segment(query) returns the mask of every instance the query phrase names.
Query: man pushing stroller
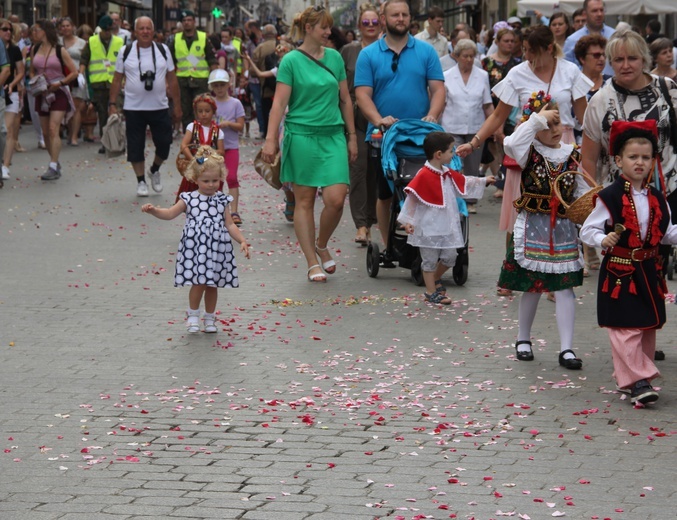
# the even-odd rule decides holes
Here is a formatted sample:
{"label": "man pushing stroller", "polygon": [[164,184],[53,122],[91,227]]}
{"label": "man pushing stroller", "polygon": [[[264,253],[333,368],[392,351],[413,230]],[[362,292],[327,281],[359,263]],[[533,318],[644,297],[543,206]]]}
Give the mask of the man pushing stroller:
{"label": "man pushing stroller", "polygon": [[436,304],[450,305],[451,300],[446,294],[446,289],[442,284],[442,275],[456,263],[457,248],[465,246],[456,197],[475,199],[482,197],[486,186],[493,184],[495,180],[494,176],[480,177],[467,177],[445,166],[450,163],[453,156],[453,138],[451,134],[440,132],[431,132],[425,138],[423,146],[427,161],[404,190],[408,195],[396,220],[403,224],[408,235],[408,243],[419,248],[422,261],[422,271],[426,289],[424,296],[426,301]]}

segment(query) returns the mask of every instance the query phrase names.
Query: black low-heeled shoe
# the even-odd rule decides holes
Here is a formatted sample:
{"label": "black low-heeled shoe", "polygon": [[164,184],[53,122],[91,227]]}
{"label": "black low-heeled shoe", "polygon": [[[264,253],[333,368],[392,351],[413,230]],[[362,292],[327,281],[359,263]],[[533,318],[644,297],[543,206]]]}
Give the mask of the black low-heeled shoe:
{"label": "black low-heeled shoe", "polygon": [[[516,342],[515,346],[516,354],[516,358],[521,361],[530,361],[534,360],[534,356],[531,348],[532,344],[531,341],[525,340],[521,340]],[[528,344],[531,349],[528,351],[522,351],[518,350],[518,346],[524,344]]]}
{"label": "black low-heeled shoe", "polygon": [[559,364],[564,367],[571,370],[577,370],[582,368],[582,360],[576,357],[572,359],[573,358],[565,359],[563,356],[568,353],[576,355],[574,351],[569,349],[562,351],[559,355]]}

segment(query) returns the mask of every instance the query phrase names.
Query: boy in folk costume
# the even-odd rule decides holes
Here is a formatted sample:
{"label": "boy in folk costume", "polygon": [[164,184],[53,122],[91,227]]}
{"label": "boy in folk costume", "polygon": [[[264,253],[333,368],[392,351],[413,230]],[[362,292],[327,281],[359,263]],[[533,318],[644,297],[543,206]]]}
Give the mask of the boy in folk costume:
{"label": "boy in folk costume", "polygon": [[581,238],[586,244],[605,249],[599,277],[597,311],[599,325],[607,328],[611,344],[615,378],[619,390],[630,394],[632,404],[646,404],[658,400],[658,394],[649,382],[660,375],[653,361],[656,342],[656,330],[661,328],[666,321],[665,300],[666,285],[661,272],[662,261],[658,249],[659,244],[677,244],[677,226],[671,224],[670,210],[662,193],[649,184],[650,175],[654,168],[657,151],[657,128],[654,120],[631,122],[616,121],[611,125],[609,149],[622,173],[611,185],[599,192],[594,209],[581,229]]}
{"label": "boy in folk costume", "polygon": [[465,176],[445,166],[450,163],[453,157],[453,138],[451,134],[440,132],[432,132],[426,136],[423,145],[427,161],[404,190],[407,196],[397,219],[403,224],[408,235],[408,243],[419,248],[422,260],[422,271],[426,287],[425,300],[431,303],[448,305],[452,302],[442,284],[441,277],[447,270],[455,265],[457,250],[465,245],[456,197],[469,198],[473,199],[482,197],[485,187],[496,181],[492,175],[482,178]]}

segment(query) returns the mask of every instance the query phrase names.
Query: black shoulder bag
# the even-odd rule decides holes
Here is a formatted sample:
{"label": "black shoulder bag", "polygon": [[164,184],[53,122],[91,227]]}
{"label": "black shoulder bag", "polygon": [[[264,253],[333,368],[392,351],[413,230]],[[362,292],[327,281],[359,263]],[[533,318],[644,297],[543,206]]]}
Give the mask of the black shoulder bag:
{"label": "black shoulder bag", "polygon": [[[296,50],[304,55],[313,62],[317,65],[325,70],[330,73],[339,84],[339,81],[334,72],[321,62],[313,57],[308,53],[302,50],[297,48]],[[338,98],[339,105],[341,105],[340,90],[340,85],[339,87]]]}

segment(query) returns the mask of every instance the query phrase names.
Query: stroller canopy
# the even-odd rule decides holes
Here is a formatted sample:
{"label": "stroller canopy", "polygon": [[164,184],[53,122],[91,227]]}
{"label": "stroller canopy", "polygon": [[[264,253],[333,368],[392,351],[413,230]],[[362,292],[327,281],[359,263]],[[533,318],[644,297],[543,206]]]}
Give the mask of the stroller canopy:
{"label": "stroller canopy", "polygon": [[[445,132],[444,128],[437,124],[416,119],[402,119],[391,126],[384,134],[381,151],[382,155],[382,167],[387,177],[392,178],[393,176],[392,172],[396,172],[398,168],[398,158],[409,157],[424,157],[423,144],[425,137],[431,132],[436,131]],[[451,163],[452,169],[458,170],[462,170],[462,161],[455,155]]]}
{"label": "stroller canopy", "polygon": [[416,119],[402,119],[393,124],[385,133],[383,138],[381,151],[382,155],[382,165],[384,173],[397,171],[398,165],[398,158],[405,157],[417,157],[424,156],[423,147],[423,142],[428,133],[435,131],[445,131],[440,125]]}

